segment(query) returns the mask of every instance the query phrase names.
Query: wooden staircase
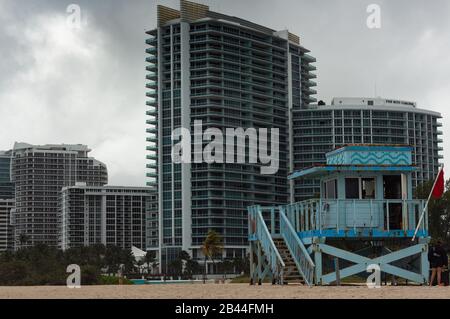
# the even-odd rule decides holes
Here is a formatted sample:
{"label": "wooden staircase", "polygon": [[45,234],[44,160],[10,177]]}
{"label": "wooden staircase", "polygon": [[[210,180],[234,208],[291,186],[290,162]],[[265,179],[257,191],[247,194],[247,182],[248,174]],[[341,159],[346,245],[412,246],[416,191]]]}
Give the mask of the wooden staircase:
{"label": "wooden staircase", "polygon": [[283,269],[283,280],[284,284],[292,283],[299,284],[303,284],[305,283],[300,274],[298,270],[294,260],[283,238],[273,239],[273,240],[276,247],[285,265]]}

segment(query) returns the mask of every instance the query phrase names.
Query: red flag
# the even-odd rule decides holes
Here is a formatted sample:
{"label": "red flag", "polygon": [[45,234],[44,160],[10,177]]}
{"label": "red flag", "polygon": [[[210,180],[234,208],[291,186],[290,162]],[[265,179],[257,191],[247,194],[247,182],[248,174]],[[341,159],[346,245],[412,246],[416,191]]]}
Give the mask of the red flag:
{"label": "red flag", "polygon": [[444,173],[443,168],[442,168],[439,173],[436,180],[435,184],[432,190],[432,197],[436,199],[437,199],[441,198],[444,192]]}

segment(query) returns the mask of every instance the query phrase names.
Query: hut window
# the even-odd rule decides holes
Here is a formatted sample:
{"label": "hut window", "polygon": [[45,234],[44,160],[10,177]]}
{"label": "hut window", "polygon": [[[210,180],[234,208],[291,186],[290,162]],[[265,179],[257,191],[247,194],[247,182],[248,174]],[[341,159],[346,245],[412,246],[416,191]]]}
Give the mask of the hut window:
{"label": "hut window", "polygon": [[362,185],[361,190],[362,188],[362,194],[361,198],[364,199],[375,199],[375,179],[373,178],[363,178],[362,181]]}
{"label": "hut window", "polygon": [[337,183],[336,179],[334,179],[325,182],[325,198],[328,199],[336,199],[337,197]]}
{"label": "hut window", "polygon": [[346,199],[375,199],[375,178],[346,178],[345,183]]}
{"label": "hut window", "polygon": [[359,178],[346,178],[345,181],[345,187],[346,195],[346,199],[358,199],[360,198],[359,193]]}

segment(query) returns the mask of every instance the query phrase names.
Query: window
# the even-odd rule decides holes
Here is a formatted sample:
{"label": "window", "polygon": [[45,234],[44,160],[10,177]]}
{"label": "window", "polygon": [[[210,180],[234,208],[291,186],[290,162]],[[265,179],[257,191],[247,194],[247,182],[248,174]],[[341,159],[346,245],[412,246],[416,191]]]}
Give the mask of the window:
{"label": "window", "polygon": [[376,183],[374,178],[345,178],[346,195],[346,199],[375,199],[375,188]]}
{"label": "window", "polygon": [[334,179],[325,182],[325,198],[328,199],[336,199],[337,197],[337,183],[336,179]]}
{"label": "window", "polygon": [[359,193],[359,179],[357,178],[347,178],[346,177],[345,182],[346,199],[358,199],[360,198]]}
{"label": "window", "polygon": [[373,178],[363,178],[362,181],[362,185],[361,190],[362,188],[362,194],[361,198],[364,199],[375,199],[375,179]]}

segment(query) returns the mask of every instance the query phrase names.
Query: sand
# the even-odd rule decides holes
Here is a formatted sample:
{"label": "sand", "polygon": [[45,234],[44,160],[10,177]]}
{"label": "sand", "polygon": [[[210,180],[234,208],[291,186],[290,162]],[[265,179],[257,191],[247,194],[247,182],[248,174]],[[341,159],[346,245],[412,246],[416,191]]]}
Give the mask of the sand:
{"label": "sand", "polygon": [[87,299],[156,299],[160,298],[167,299],[200,299],[204,298],[217,299],[225,298],[234,299],[248,299],[269,298],[282,299],[286,298],[309,299],[356,299],[401,298],[399,299],[416,298],[422,299],[427,298],[450,298],[450,287],[395,286],[383,286],[378,289],[370,289],[365,286],[317,287],[310,287],[297,285],[279,286],[274,286],[267,284],[260,286],[250,286],[246,284],[200,284],[175,284],[112,286],[83,286],[78,289],[70,289],[66,287],[47,286],[27,287],[0,287],[0,299],[27,299],[31,298],[46,299]]}

